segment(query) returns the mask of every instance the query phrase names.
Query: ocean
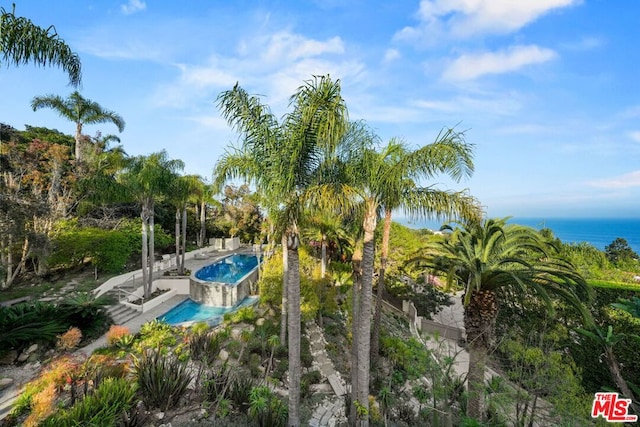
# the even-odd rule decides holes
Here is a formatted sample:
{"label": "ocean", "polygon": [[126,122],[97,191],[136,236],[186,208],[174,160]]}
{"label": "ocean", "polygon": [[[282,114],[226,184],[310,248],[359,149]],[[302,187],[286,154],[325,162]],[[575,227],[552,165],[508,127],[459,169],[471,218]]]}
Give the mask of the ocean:
{"label": "ocean", "polygon": [[[532,227],[536,229],[548,228],[552,230],[555,236],[566,243],[574,243],[587,242],[602,251],[618,237],[624,238],[635,252],[640,254],[640,218],[536,218],[512,217],[508,222]],[[434,221],[415,221],[411,222],[404,219],[398,219],[397,222],[412,228],[429,228],[436,231],[442,224]]]}

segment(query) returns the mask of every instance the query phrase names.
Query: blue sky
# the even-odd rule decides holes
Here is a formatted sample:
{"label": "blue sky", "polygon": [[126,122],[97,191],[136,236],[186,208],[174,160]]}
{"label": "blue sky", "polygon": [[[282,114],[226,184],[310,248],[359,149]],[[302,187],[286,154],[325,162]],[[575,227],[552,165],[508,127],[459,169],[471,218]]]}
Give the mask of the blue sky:
{"label": "blue sky", "polygon": [[[237,82],[251,93],[260,94],[279,117],[288,110],[288,98],[303,81],[315,74],[328,74],[341,80],[351,119],[365,119],[384,141],[398,136],[415,146],[431,142],[443,126],[465,130],[467,141],[475,145],[475,174],[459,184],[440,177],[433,182],[442,188],[467,189],[482,202],[490,216],[543,217],[640,217],[640,96],[638,77],[640,1],[634,0],[471,0],[375,1],[351,0],[282,1],[122,0],[118,1],[16,0],[16,15],[28,17],[40,26],[55,25],[59,35],[80,55],[83,66],[82,95],[123,116],[128,124],[120,139],[130,155],[146,154],[163,149],[186,163],[186,172],[210,177],[217,158],[236,139],[214,106],[217,95]],[[0,121],[22,130],[25,124],[50,127],[72,135],[75,126],[47,110],[31,111],[30,102],[34,96],[53,94],[67,96],[72,90],[62,70],[30,66],[0,68]],[[114,125],[86,126],[85,133],[118,133]],[[12,2],[0,1],[0,6],[10,10]]]}

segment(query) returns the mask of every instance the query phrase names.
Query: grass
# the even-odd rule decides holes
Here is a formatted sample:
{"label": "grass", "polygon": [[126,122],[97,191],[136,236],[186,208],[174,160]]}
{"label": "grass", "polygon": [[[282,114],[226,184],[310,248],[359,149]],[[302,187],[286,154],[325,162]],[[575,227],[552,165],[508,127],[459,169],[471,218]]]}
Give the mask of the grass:
{"label": "grass", "polygon": [[72,292],[89,292],[114,275],[105,275],[95,280],[91,268],[79,273],[66,275],[56,280],[49,280],[34,277],[30,280],[15,284],[9,288],[0,291],[0,302],[3,302],[25,297],[41,298],[55,295],[57,296],[61,294],[61,290],[72,281],[76,282],[73,288]]}

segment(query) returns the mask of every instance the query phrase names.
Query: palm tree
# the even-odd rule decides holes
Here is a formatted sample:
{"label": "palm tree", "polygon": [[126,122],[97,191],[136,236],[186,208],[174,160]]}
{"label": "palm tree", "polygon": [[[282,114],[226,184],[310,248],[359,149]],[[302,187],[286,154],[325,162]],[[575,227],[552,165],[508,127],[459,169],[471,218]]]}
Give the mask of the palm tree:
{"label": "palm tree", "polygon": [[[516,295],[535,295],[544,301],[549,311],[553,312],[552,295],[557,296],[577,310],[586,322],[591,323],[590,315],[581,302],[579,295],[584,299],[590,293],[587,284],[570,263],[560,258],[556,247],[533,229],[517,225],[506,224],[507,219],[487,219],[480,222],[472,222],[454,230],[450,238],[435,244],[435,252],[425,258],[430,267],[447,275],[448,279],[463,286],[464,321],[470,357],[468,375],[469,398],[467,406],[467,415],[480,420],[484,417],[483,403],[485,368],[489,350],[492,345],[496,318],[498,313],[499,290],[512,291]],[[453,230],[448,224],[445,229]]]}
{"label": "palm tree", "polygon": [[305,227],[303,234],[306,239],[310,241],[320,242],[321,252],[321,279],[326,276],[328,252],[329,245],[333,243],[337,246],[342,246],[348,241],[348,237],[344,228],[342,217],[326,209],[321,209],[314,214],[310,212],[306,218]]}
{"label": "palm tree", "polygon": [[176,173],[184,167],[182,160],[170,160],[165,150],[145,156],[138,156],[131,159],[125,171],[119,178],[130,198],[136,201],[141,206],[142,234],[142,269],[144,284],[144,297],[148,298],[152,293],[153,271],[149,272],[149,267],[153,268],[155,246],[154,241],[154,229],[155,203],[166,195],[171,183],[175,179]]}
{"label": "palm tree", "polygon": [[[631,389],[622,375],[621,371],[621,367],[614,352],[614,347],[630,335],[622,333],[614,333],[612,325],[608,325],[606,332],[597,325],[592,325],[591,330],[578,328],[577,331],[583,335],[590,338],[604,349],[604,354],[612,379],[624,397],[631,400],[633,409],[636,413],[640,411],[640,407],[633,402],[637,402]],[[640,339],[636,336],[631,336],[637,340]]]}
{"label": "palm tree", "polygon": [[454,192],[438,189],[432,186],[420,187],[415,180],[424,179],[432,180],[437,174],[445,174],[456,181],[470,176],[473,171],[472,146],[464,141],[464,134],[448,128],[439,133],[434,142],[415,150],[410,149],[398,139],[391,139],[387,146],[390,154],[383,161],[385,182],[380,188],[380,199],[384,213],[384,220],[375,312],[373,326],[371,349],[372,367],[377,364],[379,348],[381,312],[385,285],[385,272],[387,265],[392,214],[393,210],[403,208],[406,214],[412,217],[428,218],[457,217],[470,220],[480,220],[481,211],[478,202],[465,192]]}
{"label": "palm tree", "polygon": [[92,101],[81,96],[78,91],[74,91],[66,100],[61,97],[56,95],[50,95],[38,97],[34,97],[31,104],[33,111],[43,108],[50,108],[58,112],[60,116],[76,124],[75,143],[75,157],[77,162],[82,162],[83,153],[83,142],[82,129],[85,124],[93,124],[106,123],[110,122],[117,126],[119,132],[123,132],[125,125],[124,119],[116,113],[105,109],[96,102]]}
{"label": "palm tree", "polygon": [[300,426],[300,331],[300,278],[298,248],[299,244],[299,225],[308,189],[318,182],[323,160],[330,156],[346,127],[347,119],[346,105],[340,94],[340,83],[327,76],[315,77],[303,84],[289,100],[294,110],[285,116],[281,124],[261,102],[258,97],[249,95],[237,85],[231,90],[224,92],[218,97],[218,104],[229,124],[242,134],[242,148],[225,154],[216,166],[217,184],[229,178],[242,177],[252,182],[268,201],[267,208],[270,212],[280,212],[274,222],[283,230],[286,241],[288,272],[288,311],[289,389],[289,426]]}
{"label": "palm tree", "polygon": [[184,268],[186,249],[187,211],[187,204],[199,191],[203,179],[197,175],[186,175],[184,176],[176,176],[170,185],[169,198],[171,205],[176,208],[175,219],[175,231],[176,261],[177,271],[181,276],[184,272]]}
{"label": "palm tree", "polygon": [[196,216],[199,221],[200,226],[196,241],[199,248],[206,246],[206,223],[208,206],[219,203],[214,198],[213,187],[203,178],[199,177],[198,182],[194,182],[195,188],[194,186],[190,201],[195,205]]}
{"label": "palm tree", "polygon": [[0,8],[0,50],[3,61],[18,66],[32,62],[43,67],[51,65],[61,68],[68,74],[71,86],[77,87],[81,82],[81,63],[78,55],[72,51],[68,45],[58,36],[55,27],[51,26],[45,29],[35,25],[27,18],[15,16],[15,3],[11,12],[7,12],[4,8]]}

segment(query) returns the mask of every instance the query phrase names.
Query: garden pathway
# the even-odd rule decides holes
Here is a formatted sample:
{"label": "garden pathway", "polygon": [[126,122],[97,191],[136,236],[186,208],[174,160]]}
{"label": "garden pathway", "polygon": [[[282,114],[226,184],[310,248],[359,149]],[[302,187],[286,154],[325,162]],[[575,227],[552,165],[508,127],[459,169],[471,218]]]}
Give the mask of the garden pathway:
{"label": "garden pathway", "polygon": [[327,379],[334,392],[334,395],[327,396],[315,409],[309,422],[309,427],[321,427],[328,426],[335,427],[338,423],[346,422],[344,403],[344,396],[346,392],[345,384],[339,373],[335,368],[326,351],[326,342],[321,328],[313,320],[306,323],[306,332],[310,342],[311,351],[313,358],[313,367],[321,373],[322,377]]}

